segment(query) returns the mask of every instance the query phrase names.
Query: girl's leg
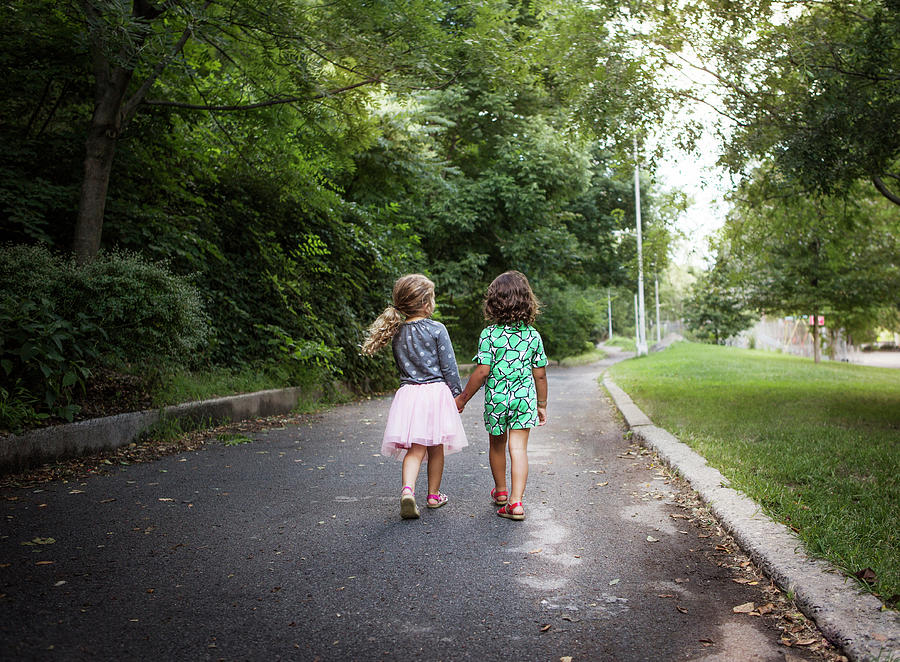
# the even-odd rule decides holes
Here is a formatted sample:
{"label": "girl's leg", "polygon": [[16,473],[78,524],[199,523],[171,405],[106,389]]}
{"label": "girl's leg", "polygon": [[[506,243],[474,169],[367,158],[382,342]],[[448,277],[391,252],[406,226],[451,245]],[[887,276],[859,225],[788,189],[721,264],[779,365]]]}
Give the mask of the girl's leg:
{"label": "girl's leg", "polygon": [[404,457],[402,464],[402,486],[410,486],[414,490],[421,463],[425,456],[426,451],[426,447],[420,444],[413,444]]}
{"label": "girl's leg", "polygon": [[[530,431],[529,429],[514,429],[508,431],[509,439],[509,449],[511,469],[511,491],[509,497],[509,504],[522,502],[528,475],[527,443]],[[521,514],[525,511],[520,505],[511,510],[516,514]]]}
{"label": "girl's leg", "polygon": [[428,459],[427,466],[428,488],[428,494],[437,494],[439,493],[444,465],[444,446],[442,444],[434,446],[427,446]]}
{"label": "girl's leg", "polygon": [[506,456],[507,432],[500,435],[489,435],[489,462],[495,486],[495,492],[503,492],[507,491],[506,473]]}

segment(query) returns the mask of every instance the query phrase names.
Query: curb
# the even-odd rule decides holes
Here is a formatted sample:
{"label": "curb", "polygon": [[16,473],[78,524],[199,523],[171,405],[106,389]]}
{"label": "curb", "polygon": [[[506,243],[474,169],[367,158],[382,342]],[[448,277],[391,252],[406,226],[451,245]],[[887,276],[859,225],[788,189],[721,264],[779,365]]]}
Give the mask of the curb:
{"label": "curb", "polygon": [[37,429],[20,435],[11,435],[0,438],[0,473],[24,469],[44,462],[82,455],[94,451],[115,449],[132,442],[148,429],[163,420],[181,420],[221,422],[289,413],[296,406],[303,391],[302,387],[289,387],[168,406],[158,410],[145,410]]}
{"label": "curb", "polygon": [[603,383],[636,439],[655,452],[671,467],[685,478],[743,550],[781,589],[793,595],[798,607],[814,621],[827,639],[839,646],[850,659],[859,662],[877,661],[889,662],[900,659],[900,617],[895,611],[881,611],[882,603],[875,596],[863,592],[851,581],[827,562],[807,556],[799,539],[785,526],[769,518],[753,500],[727,485],[729,481],[717,470],[709,466],[704,458],[664,429],[657,427],[612,380],[604,376]]}

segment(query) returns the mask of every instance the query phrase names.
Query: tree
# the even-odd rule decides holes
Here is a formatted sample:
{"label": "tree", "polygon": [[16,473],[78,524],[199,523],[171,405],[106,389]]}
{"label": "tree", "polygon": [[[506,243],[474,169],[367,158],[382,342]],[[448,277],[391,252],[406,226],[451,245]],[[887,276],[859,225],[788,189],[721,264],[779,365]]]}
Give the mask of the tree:
{"label": "tree", "polygon": [[685,324],[699,339],[716,344],[724,344],[727,339],[750,327],[756,316],[741,293],[730,280],[725,254],[720,253],[716,261],[710,269],[699,276],[692,286],[690,295],[684,303]]}
{"label": "tree", "polygon": [[753,307],[763,312],[815,315],[813,329],[817,362],[819,358],[819,335],[818,316],[823,315],[838,323],[866,318],[877,319],[880,311],[897,307],[900,284],[900,226],[891,204],[860,184],[850,190],[848,197],[802,196],[790,183],[780,179],[770,169],[760,168],[753,180],[744,183],[723,232],[723,245],[730,255],[727,267]]}
{"label": "tree", "polygon": [[[447,84],[453,77],[449,55],[464,31],[448,16],[448,8],[435,0],[399,11],[389,3],[362,8],[352,1],[311,7],[286,0],[262,3],[255,0],[189,1],[155,4],[147,0],[71,1],[64,3],[30,0],[25,3],[5,4],[0,15],[5,24],[23,29],[26,39],[45,40],[44,25],[49,24],[84,50],[76,49],[75,63],[88,66],[93,98],[67,99],[69,104],[90,108],[77,219],[72,248],[81,261],[91,258],[100,247],[105,207],[116,147],[140,110],[150,106],[222,113],[247,111],[281,105],[300,109],[342,95],[363,94],[362,89],[390,84],[432,87]],[[470,14],[463,7],[458,13],[466,20]],[[492,14],[486,10],[481,16],[488,22]],[[81,87],[67,91],[71,95],[85,90]]]}
{"label": "tree", "polygon": [[[865,180],[894,205],[900,205],[900,4],[895,0],[760,1],[736,3],[725,0],[699,0],[656,14],[659,28],[654,37],[674,66],[697,69],[717,82],[721,103],[709,101],[729,122],[722,136],[727,146],[722,160],[736,172],[753,166],[761,158],[771,158],[780,171],[794,181],[798,190],[806,194],[832,195],[848,191],[857,180]],[[685,94],[696,98],[701,92],[692,89]]]}

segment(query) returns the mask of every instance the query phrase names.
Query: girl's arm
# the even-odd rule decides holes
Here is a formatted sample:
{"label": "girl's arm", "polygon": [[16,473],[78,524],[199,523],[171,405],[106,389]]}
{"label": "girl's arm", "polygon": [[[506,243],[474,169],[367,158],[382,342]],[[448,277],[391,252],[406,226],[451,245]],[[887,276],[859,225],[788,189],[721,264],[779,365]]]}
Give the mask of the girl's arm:
{"label": "girl's arm", "polygon": [[532,368],[532,374],[535,382],[537,397],[537,410],[539,422],[539,427],[547,423],[547,416],[546,412],[548,392],[548,384],[546,376],[546,367]]}
{"label": "girl's arm", "polygon": [[454,350],[446,327],[442,325],[435,339],[437,350],[439,367],[445,381],[448,385],[453,395],[456,396],[462,391],[462,387]]}
{"label": "girl's arm", "polygon": [[460,414],[464,409],[466,404],[481,387],[484,383],[490,373],[490,365],[482,364],[478,364],[470,376],[464,389],[455,399]]}

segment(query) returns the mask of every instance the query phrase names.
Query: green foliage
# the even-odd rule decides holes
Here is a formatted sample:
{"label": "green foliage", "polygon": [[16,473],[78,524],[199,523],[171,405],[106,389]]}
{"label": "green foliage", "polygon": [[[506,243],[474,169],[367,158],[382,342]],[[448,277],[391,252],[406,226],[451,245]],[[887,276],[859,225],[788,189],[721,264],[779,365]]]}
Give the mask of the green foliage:
{"label": "green foliage", "polygon": [[145,364],[162,363],[189,363],[195,352],[203,346],[208,335],[208,322],[199,291],[185,278],[172,274],[164,262],[151,262],[135,253],[112,251],[73,271],[74,286],[79,288],[78,301],[84,304],[90,303],[90,316],[105,335],[102,351],[106,360]]}
{"label": "green foliage", "polygon": [[900,251],[900,223],[892,205],[874,192],[859,185],[852,188],[849,197],[805,196],[766,170],[760,169],[752,180],[747,181],[723,231],[719,253],[722,263],[716,266],[723,276],[739,287],[751,307],[761,311],[785,314],[825,314],[834,329],[842,327],[857,337],[878,326],[880,320],[890,318],[890,311],[900,310],[900,267],[896,258]]}
{"label": "green foliage", "polygon": [[900,14],[894,0],[829,0],[811,3],[735,3],[728,0],[701,0],[686,3],[659,19],[658,43],[674,54],[687,42],[707,72],[720,82],[717,110],[731,119],[723,160],[735,171],[746,171],[762,159],[773,159],[781,173],[804,191],[820,195],[843,194],[858,182],[876,186],[881,194],[900,205],[900,189],[897,185],[900,165]]}
{"label": "green foliage", "polygon": [[[192,353],[202,346],[208,330],[198,291],[185,280],[172,275],[163,264],[150,262],[140,256],[119,252],[103,254],[87,266],[78,267],[72,259],[51,253],[46,247],[17,245],[0,248],[0,364],[8,403],[16,393],[22,406],[30,406],[29,393],[40,398],[42,410],[71,421],[80,408],[73,401],[76,389],[83,389],[92,369],[98,363],[137,363],[146,367],[187,361]],[[0,422],[2,427],[16,427],[23,421],[12,418]]]}
{"label": "green foliage", "polygon": [[739,290],[730,281],[724,254],[720,254],[719,259],[710,270],[700,275],[692,286],[690,295],[684,305],[684,319],[687,326],[699,341],[716,344],[724,344],[727,339],[750,327],[756,318],[754,313]]}
{"label": "green foliage", "polygon": [[[357,390],[382,390],[395,384],[389,352],[370,359],[357,352],[364,330],[389,300],[392,281],[403,272],[426,271],[438,282],[438,312],[467,356],[482,325],[481,297],[489,280],[510,267],[524,270],[548,306],[540,326],[556,358],[582,351],[604,326],[603,309],[577,290],[633,282],[635,265],[630,164],[620,148],[634,126],[648,125],[664,108],[645,61],[630,47],[620,4],[549,0],[543,4],[467,3],[452,6],[433,0],[407,5],[348,2],[310,6],[290,2],[182,3],[165,5],[160,16],[133,17],[129,3],[78,4],[29,0],[0,7],[8,39],[0,47],[0,138],[0,224],[5,236],[59,248],[70,246],[83,168],[84,127],[90,126],[97,89],[91,52],[113,70],[133,74],[106,197],[102,247],[109,253],[79,273],[70,265],[58,273],[67,296],[50,297],[54,312],[67,319],[81,309],[109,336],[96,346],[100,358],[131,368],[150,357],[170,363],[158,371],[157,398],[204,391],[196,382],[208,377],[217,391],[260,383],[327,382],[338,376]],[[644,180],[645,250],[664,267],[677,202]],[[262,382],[214,376],[270,372]],[[204,315],[189,283],[204,295]],[[141,254],[144,260],[114,251],[119,248]],[[189,37],[181,50],[173,48],[184,33]],[[159,261],[167,264],[167,274],[153,270]]]}
{"label": "green foliage", "polygon": [[559,360],[567,357],[576,356],[592,350],[603,334],[606,318],[606,299],[601,300],[598,292],[585,292],[579,289],[572,288],[567,290],[553,291],[544,300],[544,307],[536,325],[542,335],[545,351],[551,358]]}

